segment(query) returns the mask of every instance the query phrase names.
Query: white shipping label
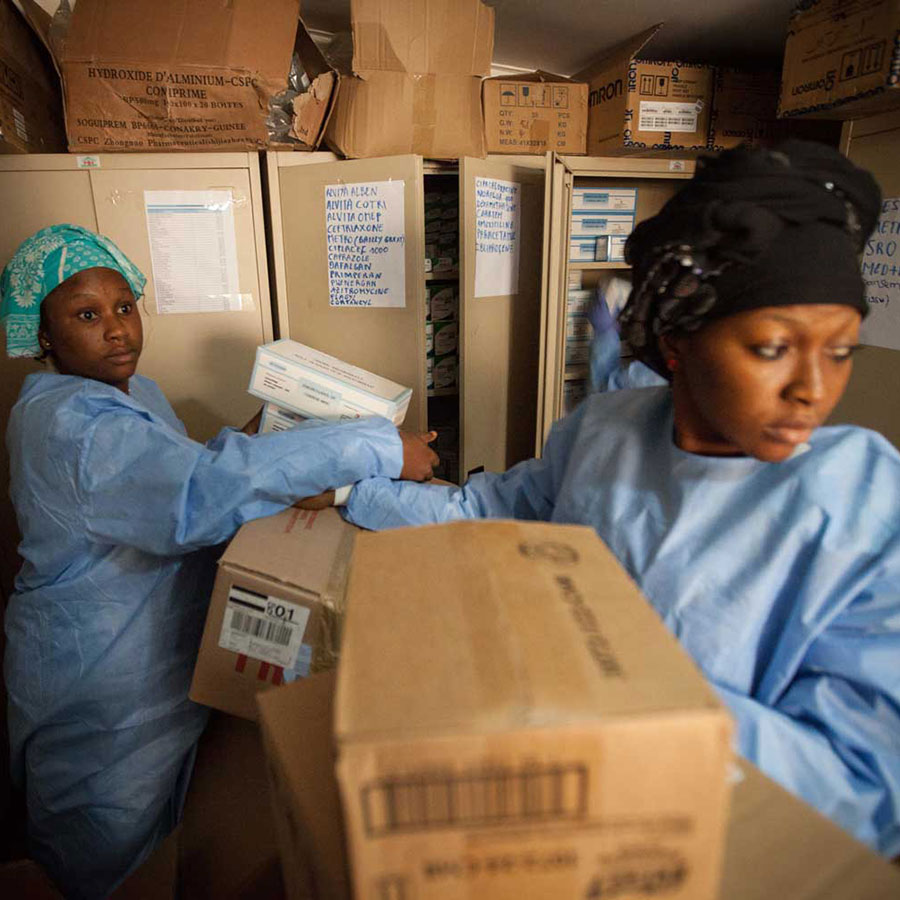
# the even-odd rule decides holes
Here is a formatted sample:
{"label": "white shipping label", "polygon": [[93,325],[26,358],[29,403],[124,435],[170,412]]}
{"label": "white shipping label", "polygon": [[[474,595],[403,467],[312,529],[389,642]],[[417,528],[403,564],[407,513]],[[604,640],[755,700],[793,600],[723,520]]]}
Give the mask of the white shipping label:
{"label": "white shipping label", "polygon": [[900,351],[900,198],[885,198],[882,202],[882,210],[878,223],[865,248],[861,266],[869,312],[861,327],[859,340],[866,344]]}
{"label": "white shipping label", "polygon": [[234,214],[234,199],[231,190],[204,190],[198,191],[143,191],[157,310],[160,314],[183,313],[204,313],[238,311],[252,306],[251,297],[240,294]]}
{"label": "white shipping label", "polygon": [[639,101],[639,112],[638,131],[657,131],[690,133],[696,131],[698,126],[698,112],[697,105],[693,102],[649,101]]}
{"label": "white shipping label", "polygon": [[229,591],[219,641],[219,647],[288,669],[295,667],[310,613],[309,608],[233,585]]}
{"label": "white shipping label", "polygon": [[325,220],[329,292],[329,305],[335,307],[405,307],[405,181],[382,181],[363,183],[340,183],[325,186]]}

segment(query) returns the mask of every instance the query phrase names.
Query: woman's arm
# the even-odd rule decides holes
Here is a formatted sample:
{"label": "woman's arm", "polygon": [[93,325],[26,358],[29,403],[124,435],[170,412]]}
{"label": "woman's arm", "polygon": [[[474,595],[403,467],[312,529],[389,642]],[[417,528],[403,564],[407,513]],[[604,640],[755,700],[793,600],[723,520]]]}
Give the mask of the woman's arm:
{"label": "woman's arm", "polygon": [[436,485],[417,485],[376,478],[362,481],[353,489],[345,508],[345,518],[361,527],[374,530],[441,522],[466,518],[512,518],[536,520],[550,519],[582,417],[584,406],[554,425],[541,458],[524,461],[504,473],[482,473],[472,476],[463,487]]}
{"label": "woman's arm", "polygon": [[336,425],[310,421],[290,431],[250,437],[239,431],[222,432],[208,448],[148,418],[124,409],[111,409],[95,417],[82,437],[76,488],[85,532],[96,541],[133,546],[158,555],[174,555],[229,539],[245,521],[276,512],[303,497],[371,476],[399,477],[404,465],[403,445],[395,427],[385,419],[372,418]]}
{"label": "woman's arm", "polygon": [[738,721],[738,750],[770,776],[885,856],[900,854],[900,633],[900,604],[898,600],[900,565],[895,565],[872,590],[855,600],[810,646],[801,670],[772,707],[726,689],[718,689]]}

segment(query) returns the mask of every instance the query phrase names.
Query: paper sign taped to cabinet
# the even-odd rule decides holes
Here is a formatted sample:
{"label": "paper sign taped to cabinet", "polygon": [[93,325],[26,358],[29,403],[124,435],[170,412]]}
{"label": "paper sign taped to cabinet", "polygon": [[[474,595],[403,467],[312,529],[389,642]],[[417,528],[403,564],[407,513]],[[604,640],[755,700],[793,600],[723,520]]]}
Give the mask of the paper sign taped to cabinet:
{"label": "paper sign taped to cabinet", "polygon": [[520,241],[520,215],[521,185],[514,182],[479,177],[475,179],[475,218],[476,229],[475,298],[515,295],[518,291],[518,280]]}
{"label": "paper sign taped to cabinet", "polygon": [[200,191],[144,191],[144,197],[157,312],[161,314],[241,311],[252,306],[252,296],[240,294],[232,192],[228,190],[204,190]]}
{"label": "paper sign taped to cabinet", "polygon": [[869,312],[861,327],[860,338],[862,343],[900,351],[900,198],[885,198],[882,202],[882,212],[875,230],[866,244],[861,267],[866,289]]}
{"label": "paper sign taped to cabinet", "polygon": [[344,183],[325,186],[325,217],[330,305],[344,307],[405,307],[405,262],[404,181],[381,181],[364,183]]}

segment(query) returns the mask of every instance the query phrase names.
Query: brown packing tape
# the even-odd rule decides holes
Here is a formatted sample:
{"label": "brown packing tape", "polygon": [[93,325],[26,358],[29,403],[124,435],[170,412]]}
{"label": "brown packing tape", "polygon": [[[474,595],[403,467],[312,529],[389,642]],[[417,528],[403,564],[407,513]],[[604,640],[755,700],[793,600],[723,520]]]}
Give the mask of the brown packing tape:
{"label": "brown packing tape", "polygon": [[436,99],[436,83],[434,75],[416,75],[412,77],[413,95],[413,144],[423,156],[433,156],[436,143],[437,117],[438,113]]}

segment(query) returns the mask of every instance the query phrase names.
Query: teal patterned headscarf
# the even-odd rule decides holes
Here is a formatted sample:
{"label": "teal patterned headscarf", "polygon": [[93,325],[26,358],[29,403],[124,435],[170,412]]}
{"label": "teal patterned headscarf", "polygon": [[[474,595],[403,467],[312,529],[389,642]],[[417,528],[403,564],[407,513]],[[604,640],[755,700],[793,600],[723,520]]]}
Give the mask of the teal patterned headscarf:
{"label": "teal patterned headscarf", "polygon": [[8,357],[38,357],[41,353],[38,340],[41,301],[55,288],[72,275],[84,270],[96,267],[114,269],[124,277],[136,299],[142,296],[146,279],[142,272],[107,238],[79,226],[64,224],[44,228],[22,243],[0,276],[0,319],[6,332]]}

